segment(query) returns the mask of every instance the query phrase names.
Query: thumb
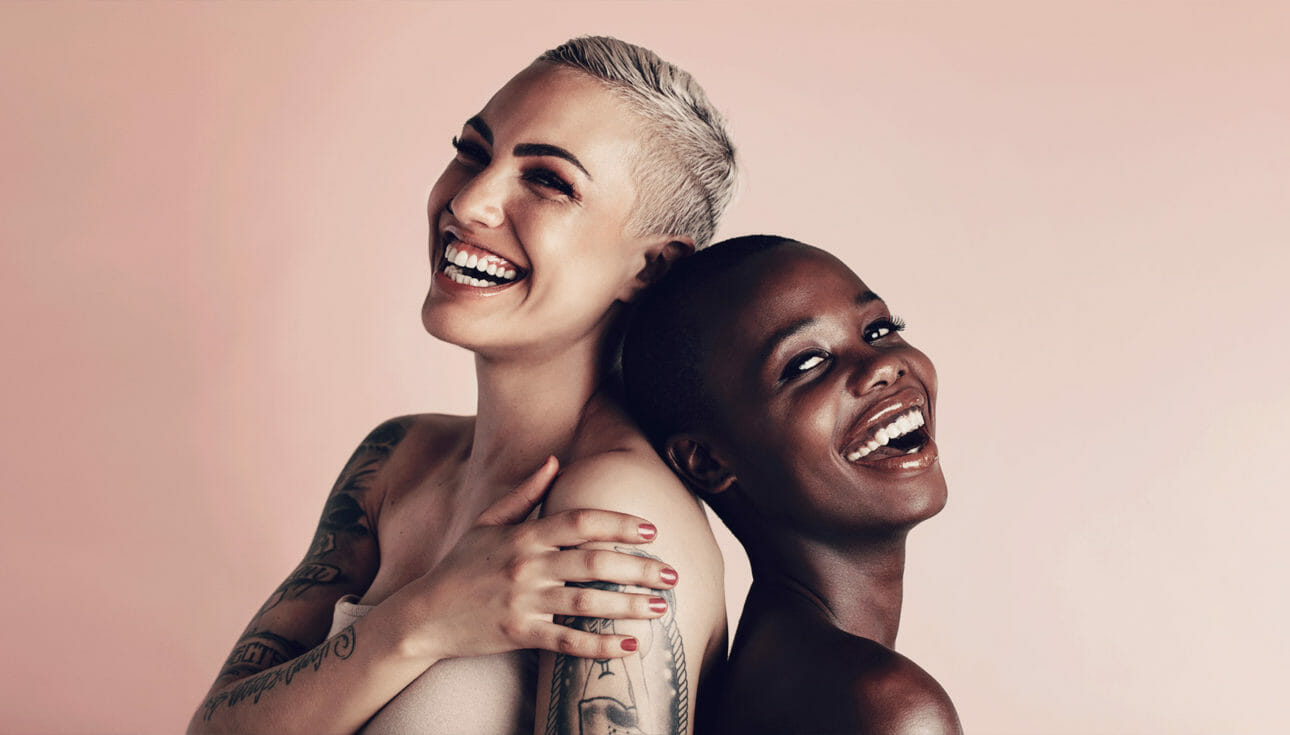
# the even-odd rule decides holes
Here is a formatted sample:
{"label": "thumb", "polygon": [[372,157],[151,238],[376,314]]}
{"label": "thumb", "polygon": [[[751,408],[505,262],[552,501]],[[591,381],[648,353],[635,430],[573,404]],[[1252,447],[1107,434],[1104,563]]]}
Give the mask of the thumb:
{"label": "thumb", "polygon": [[483,511],[476,522],[481,525],[505,525],[518,523],[526,519],[544,496],[558,473],[559,463],[555,456],[550,456],[539,468],[515,488]]}

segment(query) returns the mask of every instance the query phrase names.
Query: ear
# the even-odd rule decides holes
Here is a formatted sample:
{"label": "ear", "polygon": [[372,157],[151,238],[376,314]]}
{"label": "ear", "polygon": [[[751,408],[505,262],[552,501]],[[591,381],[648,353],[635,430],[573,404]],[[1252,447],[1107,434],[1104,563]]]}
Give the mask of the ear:
{"label": "ear", "polygon": [[695,490],[704,496],[720,494],[733,487],[737,479],[731,470],[728,461],[700,440],[688,435],[677,435],[666,442],[664,456],[670,467]]}
{"label": "ear", "polygon": [[633,301],[642,289],[658,281],[677,260],[688,256],[696,252],[692,237],[685,236],[660,240],[646,248],[644,252],[645,264],[636,274],[634,279],[627,285],[625,293],[620,294],[619,301]]}

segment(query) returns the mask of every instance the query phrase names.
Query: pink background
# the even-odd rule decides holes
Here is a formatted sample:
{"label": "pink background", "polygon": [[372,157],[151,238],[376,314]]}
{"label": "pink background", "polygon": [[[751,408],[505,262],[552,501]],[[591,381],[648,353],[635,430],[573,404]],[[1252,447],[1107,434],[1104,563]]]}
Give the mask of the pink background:
{"label": "pink background", "polygon": [[[423,203],[462,121],[535,54],[579,32],[611,33],[652,47],[695,73],[729,116],[744,163],[743,189],[722,231],[787,233],[838,252],[911,323],[910,336],[941,369],[941,444],[952,496],[948,509],[912,534],[901,649],[932,672],[953,695],[969,733],[1198,733],[1267,731],[1283,720],[1288,644],[1286,441],[1290,436],[1290,296],[1290,12],[1283,3],[1174,3],[872,3],[860,6],[795,2],[776,6],[667,4],[6,4],[0,7],[0,326],[4,347],[0,479],[4,487],[1,731],[20,733],[180,731],[249,615],[302,554],[328,486],[355,442],[382,418],[413,411],[471,412],[474,398],[469,359],[423,334],[417,312],[428,279]],[[746,566],[730,562],[732,613],[746,584]]]}

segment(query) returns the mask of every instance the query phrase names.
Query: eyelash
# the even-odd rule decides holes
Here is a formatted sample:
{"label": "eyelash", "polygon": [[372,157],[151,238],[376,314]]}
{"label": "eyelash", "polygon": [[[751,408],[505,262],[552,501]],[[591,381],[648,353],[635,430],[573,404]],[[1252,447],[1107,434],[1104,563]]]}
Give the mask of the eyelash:
{"label": "eyelash", "polygon": [[[523,179],[537,186],[555,191],[567,197],[576,198],[574,187],[554,172],[544,168],[536,168],[525,172]],[[451,145],[457,152],[463,164],[481,168],[489,164],[490,158],[485,148],[475,143],[461,140],[454,136],[451,140]]]}
{"label": "eyelash", "polygon": [[[889,335],[895,333],[905,330],[907,325],[904,320],[897,316],[891,316],[878,319],[866,326],[863,331],[862,336],[867,343],[871,343]],[[881,330],[886,330],[879,334],[875,334]]]}
{"label": "eyelash", "polygon": [[[791,359],[782,372],[779,381],[783,383],[805,374],[821,366],[826,366],[832,362],[833,356],[825,350],[812,349],[802,353]],[[901,317],[891,316],[876,320],[865,326],[862,336],[866,343],[870,344],[905,329],[907,325]]]}

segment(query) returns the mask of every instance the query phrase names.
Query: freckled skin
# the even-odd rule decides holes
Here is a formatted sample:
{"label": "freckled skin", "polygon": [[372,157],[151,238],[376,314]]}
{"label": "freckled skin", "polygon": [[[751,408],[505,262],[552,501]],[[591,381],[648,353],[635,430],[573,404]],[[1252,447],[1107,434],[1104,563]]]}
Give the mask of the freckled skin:
{"label": "freckled skin", "polygon": [[[897,471],[879,462],[848,462],[841,450],[855,426],[893,402],[921,403],[929,439],[935,432],[936,373],[929,359],[892,328],[886,304],[876,297],[864,301],[868,287],[840,261],[819,249],[791,242],[748,256],[711,284],[700,332],[703,387],[715,408],[709,422],[668,442],[674,450],[696,442],[711,462],[685,466],[686,451],[673,451],[672,465],[702,493],[748,550],[755,578],[733,644],[719,730],[731,733],[961,733],[957,716],[948,695],[926,671],[893,650],[901,609],[905,542],[909,529],[942,509],[947,491],[939,460],[931,455],[918,470]],[[795,324],[802,326],[766,351],[768,339]],[[935,453],[935,442],[929,440],[920,453]]]}

